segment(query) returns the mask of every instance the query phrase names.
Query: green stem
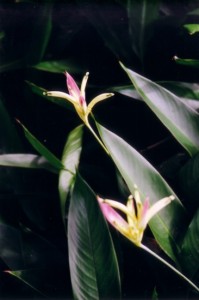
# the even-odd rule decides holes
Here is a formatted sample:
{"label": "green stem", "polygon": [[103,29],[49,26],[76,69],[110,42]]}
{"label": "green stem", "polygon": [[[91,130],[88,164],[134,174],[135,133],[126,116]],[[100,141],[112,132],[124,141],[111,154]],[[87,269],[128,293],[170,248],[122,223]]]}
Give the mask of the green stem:
{"label": "green stem", "polygon": [[99,138],[95,132],[92,128],[88,122],[86,125],[89,129],[95,138],[105,151],[108,155],[110,155],[107,149],[100,139]]}
{"label": "green stem", "polygon": [[141,244],[141,248],[152,255],[167,266],[168,267],[176,273],[182,278],[190,284],[193,288],[199,292],[199,287],[198,287],[189,279],[178,270],[162,258],[154,252],[147,247],[145,245]]}

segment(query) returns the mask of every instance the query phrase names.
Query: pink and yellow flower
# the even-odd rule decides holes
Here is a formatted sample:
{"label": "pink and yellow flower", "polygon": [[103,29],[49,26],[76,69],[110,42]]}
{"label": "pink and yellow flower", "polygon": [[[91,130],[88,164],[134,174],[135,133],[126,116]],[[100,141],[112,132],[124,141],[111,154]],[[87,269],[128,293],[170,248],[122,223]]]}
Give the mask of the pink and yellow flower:
{"label": "pink and yellow flower", "polygon": [[88,117],[92,110],[95,104],[110,97],[114,95],[113,93],[104,93],[99,95],[93,99],[91,101],[87,106],[85,92],[86,86],[88,79],[89,73],[87,72],[83,78],[80,89],[73,78],[69,73],[65,72],[66,80],[66,84],[68,89],[68,93],[66,93],[58,91],[49,91],[44,94],[48,96],[62,98],[72,103],[77,113],[82,120],[85,124],[87,126],[90,128]]}
{"label": "pink and yellow flower", "polygon": [[[134,194],[134,198],[131,194],[128,198],[127,204],[125,205],[119,202],[113,200],[107,199],[103,199],[98,196],[98,200],[101,209],[104,216],[110,224],[114,227],[122,234],[136,245],[141,247],[141,242],[143,237],[144,231],[147,226],[148,222],[162,209],[166,206],[173,200],[174,200],[174,196],[166,197],[158,201],[150,207],[149,198],[146,198],[143,204],[140,199],[140,195],[137,189],[136,189]],[[126,215],[126,219],[123,218],[115,209],[119,210]]]}

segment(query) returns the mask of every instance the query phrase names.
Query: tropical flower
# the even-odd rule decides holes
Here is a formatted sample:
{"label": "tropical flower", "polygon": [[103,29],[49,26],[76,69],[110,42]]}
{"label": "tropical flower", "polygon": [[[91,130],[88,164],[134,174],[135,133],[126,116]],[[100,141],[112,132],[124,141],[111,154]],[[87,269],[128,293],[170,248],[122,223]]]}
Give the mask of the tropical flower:
{"label": "tropical flower", "polygon": [[[141,247],[141,243],[143,236],[144,231],[148,223],[156,214],[173,200],[176,199],[172,195],[164,198],[158,201],[150,207],[149,200],[148,196],[145,200],[143,204],[140,199],[140,195],[138,190],[136,189],[134,194],[134,198],[131,194],[128,198],[127,204],[125,205],[119,202],[112,200],[108,199],[104,199],[97,197],[101,209],[103,214],[109,223],[114,227],[122,234],[136,245]],[[123,218],[115,209],[119,210],[126,215],[126,219]]]}
{"label": "tropical flower", "polygon": [[68,93],[66,93],[58,91],[48,91],[44,93],[45,95],[55,97],[61,98],[65,99],[73,104],[75,109],[79,116],[85,124],[87,126],[90,128],[88,117],[92,110],[95,104],[110,97],[114,95],[113,93],[105,93],[101,94],[96,97],[87,105],[86,101],[85,90],[89,74],[88,71],[83,78],[80,89],[79,88],[76,83],[72,76],[69,73],[65,72],[66,80],[66,84],[68,89]]}

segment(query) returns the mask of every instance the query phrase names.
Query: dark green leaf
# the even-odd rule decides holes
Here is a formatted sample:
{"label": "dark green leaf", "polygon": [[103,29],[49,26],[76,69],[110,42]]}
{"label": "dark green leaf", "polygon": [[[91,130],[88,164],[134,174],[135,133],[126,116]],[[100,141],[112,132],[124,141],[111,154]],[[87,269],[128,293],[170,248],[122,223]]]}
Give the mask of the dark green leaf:
{"label": "dark green leaf", "polygon": [[61,73],[66,71],[73,74],[77,73],[81,73],[83,72],[83,68],[79,67],[69,60],[58,60],[56,61],[43,61],[33,66],[36,69],[43,71],[54,73]]}
{"label": "dark green leaf", "polygon": [[64,167],[60,160],[44,146],[36,137],[31,134],[25,126],[21,124],[22,127],[24,131],[26,137],[30,143],[41,155],[45,157],[50,164],[55,168],[59,170],[59,169],[63,169]]}
{"label": "dark green leaf", "polygon": [[7,111],[4,106],[2,101],[0,99],[0,118],[1,122],[0,131],[0,137],[1,153],[5,153],[3,152],[9,153],[22,150],[22,146],[15,128],[13,123],[10,118]]}
{"label": "dark green leaf", "polygon": [[137,185],[143,196],[143,198],[149,196],[151,204],[166,196],[175,195],[176,200],[161,211],[150,221],[150,227],[157,241],[163,250],[176,262],[176,258],[177,250],[179,250],[177,238],[177,233],[183,233],[183,222],[185,218],[185,214],[182,205],[173,191],[153,166],[133,148],[122,139],[98,124],[98,128],[102,139],[108,150],[113,160],[124,179],[131,193],[134,194],[135,184]]}
{"label": "dark green leaf", "polygon": [[62,215],[64,221],[65,223],[65,205],[68,193],[69,193],[70,187],[73,181],[76,170],[78,166],[82,147],[82,146],[83,125],[81,125],[77,127],[72,131],[71,131],[67,139],[63,152],[62,159],[62,163],[64,166],[66,170],[61,170],[59,176],[59,191],[61,207]]}
{"label": "dark green leaf", "polygon": [[0,166],[15,167],[23,168],[44,169],[54,172],[57,172],[57,167],[56,169],[52,167],[52,165],[43,157],[32,154],[3,154],[5,155],[0,155]]}
{"label": "dark green leaf", "polygon": [[45,98],[47,100],[54,103],[59,105],[67,109],[71,109],[72,110],[73,108],[71,104],[67,101],[65,99],[54,97],[49,97],[44,94],[48,91],[47,90],[34,84],[34,83],[27,81],[26,81],[33,93],[34,93],[40,96]]}
{"label": "dark green leaf", "polygon": [[72,286],[75,299],[116,299],[120,298],[120,283],[119,274],[116,256],[108,229],[107,225],[101,213],[96,196],[86,183],[82,180],[80,176],[77,176],[70,204],[68,220],[68,234],[69,260]]}
{"label": "dark green leaf", "polygon": [[190,67],[199,68],[199,60],[195,59],[183,59],[176,56],[175,55],[174,59],[176,63],[182,65]]}
{"label": "dark green leaf", "polygon": [[128,0],[128,7],[127,9],[129,21],[129,28],[132,46],[132,47],[136,54],[140,59],[142,63],[144,62],[144,58],[145,52],[147,49],[147,44],[152,36],[153,32],[153,28],[152,26],[158,16],[159,2],[158,0],[150,1],[152,0]]}
{"label": "dark green leaf", "polygon": [[160,120],[168,129],[182,146],[188,151],[191,156],[195,155],[199,150],[199,114],[194,110],[186,103],[176,96],[164,88],[159,85],[121,65],[127,74],[134,85],[137,91],[145,102],[156,115]]}
{"label": "dark green leaf", "polygon": [[181,258],[182,260],[184,270],[191,276],[194,277],[199,270],[199,219],[199,210],[197,210],[188,228],[182,244]]}
{"label": "dark green leaf", "polygon": [[31,44],[29,46],[30,51],[29,51],[26,60],[27,58],[27,63],[30,65],[35,64],[41,61],[45,53],[50,38],[52,27],[52,19],[51,21],[52,15],[51,17],[52,11],[52,4],[48,3],[43,3],[43,4],[39,13],[35,19],[35,22],[32,34]]}
{"label": "dark green leaf", "polygon": [[199,32],[199,24],[185,24],[183,27],[190,33],[188,34],[192,34],[191,35],[196,33]]}

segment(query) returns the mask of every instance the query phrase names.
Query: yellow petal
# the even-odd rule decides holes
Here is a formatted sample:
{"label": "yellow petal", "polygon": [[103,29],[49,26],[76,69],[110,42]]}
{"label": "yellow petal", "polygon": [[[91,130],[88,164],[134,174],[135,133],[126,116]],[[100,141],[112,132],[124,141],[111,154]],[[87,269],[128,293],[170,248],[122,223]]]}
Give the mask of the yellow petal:
{"label": "yellow petal", "polygon": [[44,95],[48,96],[53,97],[63,98],[67,100],[73,104],[77,103],[76,97],[75,99],[73,96],[72,96],[66,93],[57,91],[47,91],[49,92],[44,92]]}
{"label": "yellow petal", "polygon": [[85,90],[88,78],[89,74],[89,72],[87,72],[83,78],[81,85],[81,94],[83,97],[84,99],[85,97]]}
{"label": "yellow petal", "polygon": [[110,97],[114,96],[114,94],[112,93],[104,93],[102,94],[101,94],[94,98],[88,105],[86,115],[87,113],[87,117],[88,116],[90,112],[91,112],[93,107],[94,107],[94,105],[101,101],[102,101]]}

